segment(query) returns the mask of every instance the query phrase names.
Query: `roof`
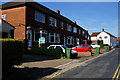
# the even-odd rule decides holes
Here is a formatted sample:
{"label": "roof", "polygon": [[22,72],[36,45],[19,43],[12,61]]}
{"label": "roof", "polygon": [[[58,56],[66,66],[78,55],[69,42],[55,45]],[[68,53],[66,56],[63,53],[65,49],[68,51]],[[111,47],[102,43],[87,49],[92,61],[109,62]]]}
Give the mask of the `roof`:
{"label": "roof", "polygon": [[89,36],[93,37],[97,36],[97,35],[101,32],[96,32],[92,33],[93,34]]}
{"label": "roof", "polygon": [[107,34],[111,36],[117,38],[115,36],[110,33],[106,32]]}
{"label": "roof", "polygon": [[[91,37],[94,37],[101,33],[102,32],[96,32],[92,33]],[[117,38],[115,36],[108,32],[104,31],[106,33],[111,36]]]}
{"label": "roof", "polygon": [[2,31],[0,31],[1,32],[9,32],[10,30],[14,30],[16,28],[14,27],[10,24],[4,20],[2,20]]}
{"label": "roof", "polygon": [[11,2],[6,3],[2,5],[0,6],[2,6],[2,10],[8,9],[16,7],[25,6],[29,6],[36,9],[48,14],[53,17],[57,18],[67,23],[80,28],[84,30],[86,29],[84,29],[80,26],[74,23],[74,22],[67,18],[57,13],[42,5],[38,3],[33,1],[34,2],[15,2],[11,1]]}
{"label": "roof", "polygon": [[117,37],[116,40],[119,41],[120,41],[120,37]]}

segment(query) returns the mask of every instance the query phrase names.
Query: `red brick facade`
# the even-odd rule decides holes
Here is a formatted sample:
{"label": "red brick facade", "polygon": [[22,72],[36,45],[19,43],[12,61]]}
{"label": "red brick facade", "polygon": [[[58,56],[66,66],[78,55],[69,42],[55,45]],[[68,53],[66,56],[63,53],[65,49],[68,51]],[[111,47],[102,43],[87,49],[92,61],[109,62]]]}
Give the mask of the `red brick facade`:
{"label": "red brick facade", "polygon": [[[32,35],[32,46],[34,43],[38,43],[37,44],[39,43],[34,41],[35,37],[35,35],[33,34],[35,34],[34,30],[43,30],[47,31],[47,34],[46,34],[48,37],[46,38],[50,39],[49,38],[49,33],[56,33],[60,35],[60,43],[54,43],[55,44],[59,44],[64,45],[64,42],[66,42],[66,44],[68,43],[65,41],[64,40],[64,36],[67,40],[67,36],[71,36],[74,37],[74,45],[72,45],[73,46],[76,45],[76,38],[79,38],[79,43],[81,43],[85,40],[87,41],[89,36],[88,31],[79,26],[75,23],[65,17],[64,17],[60,15],[60,11],[58,9],[57,12],[52,11],[49,9],[37,3],[14,3],[15,5],[15,7],[10,7],[11,5],[6,4],[8,5],[7,7],[3,5],[3,7],[2,14],[6,14],[6,16],[5,20],[16,28],[14,32],[14,38],[17,39],[27,39],[27,31],[28,31],[27,27],[31,27]],[[45,23],[39,22],[35,20],[35,11],[37,11],[43,13],[45,16]],[[49,17],[54,17],[56,19],[57,23],[56,27],[54,26],[50,26],[49,23]],[[67,28],[67,24],[70,24],[72,27],[72,31],[68,31]],[[74,33],[73,31],[73,27],[76,27],[77,29],[77,33]],[[61,22],[64,22],[63,27],[64,29],[61,28]],[[49,41],[48,39],[46,43],[47,45],[49,44],[53,44],[53,43],[49,43]],[[84,34],[82,34],[82,31],[84,31]],[[69,45],[67,46],[71,46],[71,45]],[[81,32],[78,31],[80,30]]]}
{"label": "red brick facade", "polygon": [[[24,5],[23,7],[19,7],[10,9],[2,10],[2,14],[6,14],[6,16],[5,21],[6,21],[16,28],[14,31],[14,38],[17,39],[25,39],[25,31],[26,27],[25,29],[26,22],[26,18],[25,20],[26,16],[26,8]],[[24,25],[21,25],[22,24]]]}

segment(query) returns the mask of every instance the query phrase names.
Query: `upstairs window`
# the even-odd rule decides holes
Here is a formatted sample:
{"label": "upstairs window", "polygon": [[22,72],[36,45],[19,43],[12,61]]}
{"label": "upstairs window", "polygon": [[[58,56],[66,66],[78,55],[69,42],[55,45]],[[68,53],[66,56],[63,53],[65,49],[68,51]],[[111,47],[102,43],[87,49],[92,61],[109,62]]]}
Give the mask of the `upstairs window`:
{"label": "upstairs window", "polygon": [[100,39],[102,39],[101,35],[99,38]]}
{"label": "upstairs window", "polygon": [[56,22],[57,22],[55,18],[51,17],[49,19],[49,25],[54,26],[56,26]]}
{"label": "upstairs window", "polygon": [[74,34],[75,33],[77,33],[77,28],[75,26],[73,29]]}
{"label": "upstairs window", "polygon": [[82,35],[85,35],[85,31],[82,31]]}
{"label": "upstairs window", "polygon": [[81,29],[79,29],[79,34],[81,34]]}
{"label": "upstairs window", "polygon": [[61,22],[61,29],[64,29],[64,24],[65,23]]}
{"label": "upstairs window", "polygon": [[68,24],[67,25],[67,29],[68,31],[72,31],[72,26]]}
{"label": "upstairs window", "polygon": [[107,39],[107,36],[103,37],[106,39]]}
{"label": "upstairs window", "polygon": [[45,15],[44,14],[37,11],[35,11],[35,20],[39,22],[45,23]]}

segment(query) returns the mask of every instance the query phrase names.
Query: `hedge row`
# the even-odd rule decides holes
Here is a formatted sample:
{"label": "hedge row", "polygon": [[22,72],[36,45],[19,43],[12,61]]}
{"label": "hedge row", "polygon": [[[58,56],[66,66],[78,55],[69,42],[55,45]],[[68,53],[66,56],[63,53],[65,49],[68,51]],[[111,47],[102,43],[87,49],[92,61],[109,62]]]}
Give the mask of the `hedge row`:
{"label": "hedge row", "polygon": [[10,67],[14,65],[20,65],[22,61],[22,56],[24,53],[24,40],[20,40],[8,39],[0,39],[1,42],[2,40],[2,61],[3,67]]}
{"label": "hedge row", "polygon": [[56,58],[60,58],[63,57],[64,54],[63,53],[61,49],[49,49],[36,47],[33,47],[31,50],[32,55],[33,54],[40,55],[51,56]]}

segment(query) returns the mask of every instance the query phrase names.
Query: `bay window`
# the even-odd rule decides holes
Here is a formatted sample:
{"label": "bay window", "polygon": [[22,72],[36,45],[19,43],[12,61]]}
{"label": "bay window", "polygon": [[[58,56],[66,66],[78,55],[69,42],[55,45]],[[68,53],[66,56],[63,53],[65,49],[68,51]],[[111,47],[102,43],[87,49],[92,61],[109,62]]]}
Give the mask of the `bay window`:
{"label": "bay window", "polygon": [[72,36],[68,36],[67,39],[67,44],[69,45],[73,45],[74,43],[74,38]]}
{"label": "bay window", "polygon": [[49,43],[60,43],[60,35],[56,33],[49,33]]}

